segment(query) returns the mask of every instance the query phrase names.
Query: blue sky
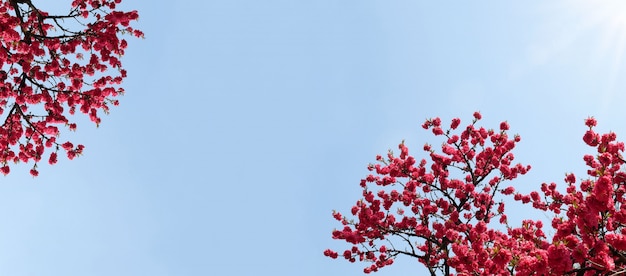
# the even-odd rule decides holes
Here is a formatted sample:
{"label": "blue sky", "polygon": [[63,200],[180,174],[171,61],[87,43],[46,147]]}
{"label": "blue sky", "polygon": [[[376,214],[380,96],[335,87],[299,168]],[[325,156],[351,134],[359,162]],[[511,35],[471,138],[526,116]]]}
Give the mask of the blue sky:
{"label": "blue sky", "polygon": [[[140,11],[140,21],[135,25],[146,33],[145,40],[132,40],[123,61],[129,73],[120,106],[107,115],[99,128],[84,122],[76,132],[63,136],[86,145],[85,155],[70,162],[62,157],[56,166],[41,165],[39,178],[30,177],[27,166],[15,167],[0,187],[0,275],[330,275],[361,275],[363,265],[328,259],[321,254],[325,248],[343,249],[345,245],[330,238],[332,229],[340,226],[331,216],[332,209],[347,212],[360,195],[359,180],[367,174],[366,165],[404,139],[417,157],[423,144],[436,141],[419,126],[426,118],[439,116],[446,121],[456,116],[468,123],[474,110],[482,111],[487,128],[505,120],[523,137],[516,151],[517,161],[533,165],[531,172],[513,184],[521,190],[537,189],[542,182],[562,182],[565,172],[584,173],[583,154],[589,151],[582,143],[585,117],[596,116],[600,131],[615,131],[620,138],[626,135],[625,117],[626,29],[626,6],[616,1],[551,1],[446,3],[431,1],[278,1],[193,1],[178,5],[168,1],[126,1],[121,7]],[[376,275],[400,275],[424,270],[412,259],[401,259]],[[510,218],[543,215],[512,208]]]}

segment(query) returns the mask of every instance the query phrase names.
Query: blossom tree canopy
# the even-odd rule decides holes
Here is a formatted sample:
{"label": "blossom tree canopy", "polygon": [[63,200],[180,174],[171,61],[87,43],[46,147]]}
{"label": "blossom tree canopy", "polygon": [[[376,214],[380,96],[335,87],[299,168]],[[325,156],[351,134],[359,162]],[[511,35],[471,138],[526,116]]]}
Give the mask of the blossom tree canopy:
{"label": "blossom tree canopy", "polygon": [[59,140],[61,128],[76,130],[77,126],[70,116],[78,112],[86,114],[97,126],[101,121],[101,113],[108,113],[110,107],[118,105],[116,97],[124,92],[120,84],[127,75],[120,60],[128,44],[123,35],[143,37],[142,32],[130,26],[130,22],[138,19],[138,11],[121,11],[116,8],[123,0],[72,0],[67,13],[51,14],[39,8],[36,0],[0,0],[0,172],[6,175],[10,172],[10,163],[35,162],[30,172],[34,176],[38,175],[37,164],[44,157],[51,164],[57,163],[57,152],[62,149],[70,160],[82,153],[84,145]]}
{"label": "blossom tree canopy", "polygon": [[[497,130],[476,126],[482,115],[475,112],[473,122],[465,127],[460,127],[461,120],[455,117],[447,129],[438,118],[428,120],[422,125],[436,136],[445,137],[440,152],[427,143],[424,148],[429,160],[413,158],[404,142],[399,145],[400,155],[389,152],[386,157],[377,156],[378,164],[368,166],[372,173],[359,183],[363,190],[362,196],[351,209],[352,218],[335,211],[333,215],[343,226],[332,232],[332,238],[347,242],[350,246],[344,251],[325,250],[324,255],[333,258],[342,257],[351,262],[366,262],[365,273],[374,272],[393,263],[397,256],[412,257],[425,266],[432,275],[619,275],[626,272],[626,175],[622,168],[624,143],[617,141],[616,133],[598,134],[593,129],[597,123],[594,118],[585,119],[585,124],[589,127],[582,140],[595,151],[595,155],[586,155],[582,158],[589,168],[584,179],[578,179],[573,173],[565,176],[566,187],[558,189],[555,183],[541,185],[540,190],[523,195],[505,183],[527,172],[531,166],[513,163],[513,151],[521,136],[508,136],[508,122],[502,122]],[[525,219],[517,227],[507,219],[504,199],[508,197],[548,214],[552,219],[548,224],[553,235],[549,238],[544,232],[544,223],[539,220]]]}

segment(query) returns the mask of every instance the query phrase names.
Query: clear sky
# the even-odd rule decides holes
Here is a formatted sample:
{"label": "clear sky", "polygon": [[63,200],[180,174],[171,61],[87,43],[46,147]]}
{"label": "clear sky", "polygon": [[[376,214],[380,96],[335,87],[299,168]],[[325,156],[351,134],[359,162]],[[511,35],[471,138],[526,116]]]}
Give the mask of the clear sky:
{"label": "clear sky", "polygon": [[[136,25],[146,33],[146,40],[132,39],[123,61],[129,73],[121,103],[98,128],[88,123],[66,137],[86,144],[85,154],[71,162],[61,157],[57,166],[40,165],[40,176],[34,179],[27,173],[28,166],[14,167],[0,186],[0,275],[155,275],[361,275],[363,265],[323,257],[324,248],[344,249],[345,244],[331,239],[331,231],[340,225],[330,216],[333,209],[346,213],[360,196],[359,180],[367,174],[366,165],[403,139],[419,158],[421,145],[434,139],[419,126],[428,117],[441,116],[445,121],[458,116],[467,124],[473,111],[482,111],[486,128],[506,119],[523,140],[515,150],[518,161],[533,165],[531,172],[513,184],[521,190],[537,189],[542,182],[561,182],[566,171],[584,175],[582,155],[590,150],[583,145],[584,118],[594,115],[599,121],[598,131],[613,131],[626,138],[626,56],[626,5],[618,1],[448,1],[291,0],[153,1],[126,1],[121,7],[140,11],[140,20]],[[376,275],[403,275],[424,270],[413,259],[403,258]],[[527,216],[542,217],[522,209],[511,209],[511,218]]]}

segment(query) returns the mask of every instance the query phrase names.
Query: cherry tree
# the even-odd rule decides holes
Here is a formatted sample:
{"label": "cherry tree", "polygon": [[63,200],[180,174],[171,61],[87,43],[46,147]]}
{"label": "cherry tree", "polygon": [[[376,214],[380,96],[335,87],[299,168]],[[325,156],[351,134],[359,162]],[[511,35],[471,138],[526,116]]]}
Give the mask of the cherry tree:
{"label": "cherry tree", "polygon": [[122,0],[73,0],[66,13],[51,14],[39,8],[36,0],[0,0],[0,173],[9,174],[11,163],[34,163],[30,173],[34,176],[38,175],[37,165],[43,157],[51,164],[55,164],[60,150],[72,159],[83,152],[84,146],[60,139],[61,129],[76,130],[78,125],[72,115],[77,112],[85,114],[97,125],[101,123],[101,113],[108,113],[111,106],[118,106],[118,100],[114,99],[125,91],[119,85],[127,75],[120,60],[128,43],[122,36],[144,37],[142,32],[130,26],[130,22],[138,19],[137,11],[124,12],[116,9]]}
{"label": "cherry tree", "polygon": [[[593,148],[595,154],[582,157],[588,168],[585,178],[579,179],[573,174],[566,174],[564,188],[558,189],[556,183],[542,184],[539,191],[523,194],[507,183],[530,170],[530,165],[515,164],[513,151],[521,136],[510,136],[508,122],[502,122],[497,130],[477,126],[482,114],[476,112],[471,124],[461,128],[461,119],[455,118],[447,128],[439,118],[427,120],[422,127],[445,140],[439,151],[427,143],[424,147],[427,159],[416,159],[403,142],[399,146],[399,156],[390,151],[386,156],[376,156],[377,164],[371,164],[368,168],[372,173],[360,182],[362,196],[351,209],[349,217],[335,211],[332,216],[342,224],[342,228],[332,231],[332,238],[347,242],[350,246],[344,251],[325,250],[324,255],[333,258],[341,257],[351,262],[366,262],[364,273],[370,273],[392,264],[398,256],[414,258],[426,267],[431,275],[617,275],[626,272],[626,174],[621,168],[624,163],[624,143],[618,142],[614,133],[598,134],[593,130],[597,122],[593,117],[584,120],[589,129],[583,136],[584,143]],[[505,205],[506,198],[526,204],[530,208],[545,212],[552,219],[547,227],[541,220],[526,219],[516,226],[506,218]],[[551,228],[549,238],[544,231],[546,227]]]}

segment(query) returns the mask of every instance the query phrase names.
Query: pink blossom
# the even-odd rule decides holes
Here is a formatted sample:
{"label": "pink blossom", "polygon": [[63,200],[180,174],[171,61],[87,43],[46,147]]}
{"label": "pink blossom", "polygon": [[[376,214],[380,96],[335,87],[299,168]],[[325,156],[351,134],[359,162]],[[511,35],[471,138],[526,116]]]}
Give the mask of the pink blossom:
{"label": "pink blossom", "polygon": [[[510,126],[505,122],[501,123],[499,132],[475,125],[482,116],[476,111],[473,123],[464,129],[456,130],[461,120],[453,119],[449,130],[444,131],[436,119],[428,121],[425,128],[431,128],[434,135],[445,135],[447,139],[438,150],[427,144],[423,148],[430,159],[413,157],[404,143],[400,144],[399,157],[390,152],[386,158],[377,158],[378,164],[367,166],[373,173],[360,182],[363,197],[350,209],[354,219],[346,219],[337,212],[334,216],[345,228],[331,232],[333,239],[343,240],[349,244],[348,250],[343,251],[343,257],[350,262],[361,261],[368,262],[363,271],[370,273],[392,264],[394,258],[411,256],[435,272],[443,274],[449,271],[463,275],[617,275],[626,270],[626,196],[626,173],[622,170],[624,144],[618,141],[615,133],[600,134],[587,130],[582,139],[597,155],[587,154],[582,158],[587,166],[587,178],[583,177],[578,185],[574,173],[567,173],[564,180],[566,187],[560,189],[556,183],[544,184],[527,194],[516,192],[515,188],[504,183],[526,173],[532,167],[514,162],[515,144],[521,140],[516,134],[511,140],[507,132]],[[543,222],[526,219],[518,227],[508,220],[503,203],[508,197],[526,204],[522,206],[544,212],[551,220],[550,229],[544,230]],[[328,248],[323,254],[334,259],[339,255]],[[591,128],[596,125],[595,119],[590,118],[584,123]],[[515,210],[521,213],[527,210]]]}

